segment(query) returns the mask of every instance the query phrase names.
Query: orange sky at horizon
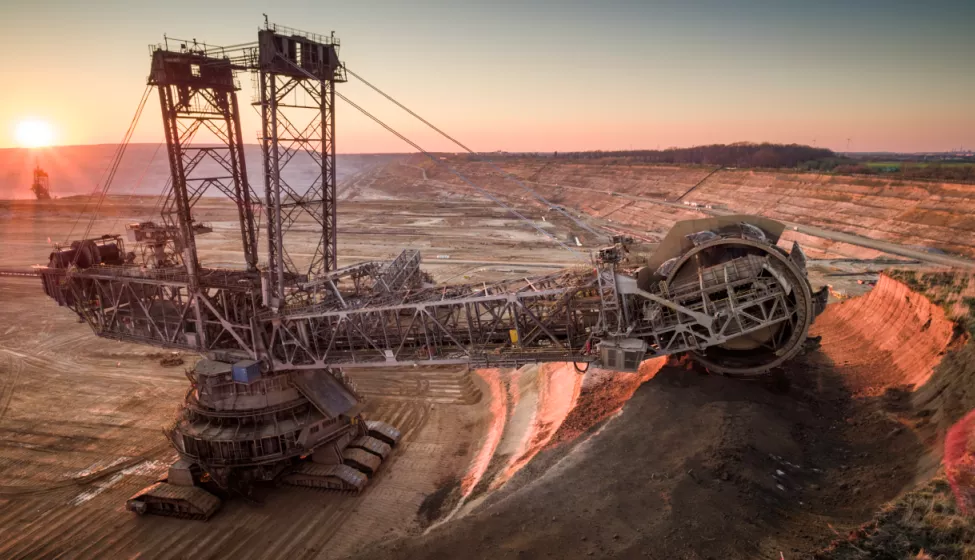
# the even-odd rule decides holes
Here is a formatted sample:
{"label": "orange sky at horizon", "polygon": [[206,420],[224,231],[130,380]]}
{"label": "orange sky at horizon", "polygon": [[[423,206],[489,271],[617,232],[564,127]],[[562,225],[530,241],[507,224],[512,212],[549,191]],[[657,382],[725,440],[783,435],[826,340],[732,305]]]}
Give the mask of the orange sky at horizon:
{"label": "orange sky at horizon", "polygon": [[[964,24],[975,20],[975,3],[941,2],[936,8],[870,1],[812,6],[803,3],[721,2],[607,2],[602,5],[567,1],[555,8],[539,2],[481,4],[425,2],[405,6],[382,2],[305,4],[283,0],[270,15],[272,20],[326,33],[334,29],[343,42],[341,54],[348,66],[477,151],[555,151],[648,149],[743,141],[809,144],[844,151],[932,151],[975,147],[975,114],[970,99],[975,87],[975,72],[962,71],[975,55],[975,40]],[[118,143],[122,138],[145,84],[149,61],[148,43],[160,40],[163,33],[227,44],[253,40],[263,7],[255,2],[194,4],[191,19],[188,0],[175,0],[166,5],[110,1],[90,9],[57,0],[28,3],[17,0],[0,8],[9,30],[0,40],[5,52],[17,52],[0,67],[0,148],[17,147],[16,129],[23,120],[36,119],[52,124],[55,145]],[[339,153],[409,152],[410,148],[339,100],[337,111]],[[351,78],[339,90],[432,152],[458,150]],[[251,106],[251,79],[240,75],[243,141],[256,144],[260,118]],[[134,142],[154,143],[163,141],[158,102],[153,94],[134,136]]]}

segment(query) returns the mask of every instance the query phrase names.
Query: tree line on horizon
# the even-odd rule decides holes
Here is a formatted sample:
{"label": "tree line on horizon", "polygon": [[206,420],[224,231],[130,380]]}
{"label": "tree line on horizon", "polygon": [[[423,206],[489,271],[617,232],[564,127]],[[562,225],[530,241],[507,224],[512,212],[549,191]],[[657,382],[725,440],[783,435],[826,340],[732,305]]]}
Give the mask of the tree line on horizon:
{"label": "tree line on horizon", "polygon": [[736,143],[734,144],[715,144],[681,148],[670,148],[659,150],[590,151],[584,152],[555,152],[551,157],[570,160],[615,159],[638,163],[707,165],[730,167],[794,168],[805,162],[835,159],[841,159],[832,150],[796,144],[748,143]]}
{"label": "tree line on horizon", "polygon": [[695,165],[736,168],[793,169],[799,171],[853,175],[869,175],[902,178],[906,180],[933,180],[963,182],[975,182],[975,164],[952,165],[927,162],[900,162],[894,166],[871,164],[871,159],[856,159],[836,153],[829,149],[797,144],[752,143],[742,142],[730,144],[713,144],[682,148],[669,148],[661,150],[629,150],[607,151],[602,150],[546,153],[525,153],[501,152],[490,155],[491,159],[516,159],[524,157],[549,158],[567,162],[573,161],[611,165],[646,164]]}
{"label": "tree line on horizon", "polygon": [[886,177],[895,177],[907,180],[916,180],[939,181],[961,183],[975,183],[975,163],[960,163],[956,164],[935,162],[928,163],[910,162],[899,162],[892,164],[878,164],[858,163],[854,162],[837,166],[831,171],[837,174],[856,175],[872,175]]}

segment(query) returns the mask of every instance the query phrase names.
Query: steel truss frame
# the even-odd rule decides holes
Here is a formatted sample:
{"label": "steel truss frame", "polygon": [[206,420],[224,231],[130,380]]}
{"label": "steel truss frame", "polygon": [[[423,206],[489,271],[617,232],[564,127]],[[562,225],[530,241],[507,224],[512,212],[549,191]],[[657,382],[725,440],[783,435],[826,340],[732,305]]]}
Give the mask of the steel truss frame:
{"label": "steel truss frame", "polygon": [[[681,311],[673,311],[651,301],[644,309],[644,316],[651,318],[631,332],[630,336],[648,340],[648,356],[667,355],[691,350],[700,351],[712,346],[723,344],[729,340],[794,319],[796,315],[796,307],[789,302],[783,287],[773,279],[748,278],[724,285],[694,292],[689,296],[694,302],[685,308],[710,315],[713,319],[709,324],[705,324]],[[639,296],[630,296],[626,301],[631,308],[637,308],[641,303]]]}
{"label": "steel truss frame", "polygon": [[[64,303],[82,317],[99,336],[121,340],[196,351],[231,350],[250,356],[258,356],[253,320],[260,305],[260,290],[239,274],[201,269],[201,276],[208,285],[192,287],[188,275],[165,271],[133,274],[117,270],[87,270],[63,276],[63,285],[68,293]],[[221,279],[225,285],[219,285]]]}
{"label": "steel truss frame", "polygon": [[[510,366],[549,361],[595,362],[594,345],[605,342],[605,352],[640,350],[642,357],[701,351],[764,328],[775,335],[767,342],[774,353],[779,345],[798,348],[793,342],[774,338],[789,332],[793,338],[804,336],[812,298],[800,263],[801,255],[783,256],[770,244],[736,236],[703,242],[682,256],[685,260],[715,244],[751,247],[752,254],[696,271],[696,277],[641,290],[636,279],[619,273],[613,257],[604,255],[594,268],[508,282],[422,288],[419,251],[406,250],[390,262],[369,262],[336,268],[335,203],[334,85],[345,80],[335,40],[272,27],[259,31],[259,46],[241,66],[227,58],[207,57],[206,52],[154,50],[150,84],[158,85],[173,184],[163,210],[167,227],[178,229],[184,265],[147,270],[134,266],[42,269],[45,290],[61,304],[69,306],[100,336],[201,352],[263,360],[272,371],[386,366],[400,364],[470,364],[474,366]],[[242,68],[259,71],[263,130],[265,200],[268,217],[268,270],[258,272],[254,211],[244,168],[234,70]],[[247,272],[200,268],[196,253],[191,211],[196,201],[213,186],[237,201]],[[306,271],[298,271],[284,247],[284,236],[304,214],[313,218],[320,241]],[[281,174],[300,152],[313,158],[319,171],[309,185],[299,187]],[[223,142],[219,147],[191,147],[192,138],[203,128]],[[208,175],[200,171],[211,161],[226,174]],[[299,122],[293,115],[297,109],[307,120]],[[605,255],[621,254],[618,246]]]}
{"label": "steel truss frame", "polygon": [[[260,328],[274,319],[263,305],[262,283],[257,275],[241,271],[201,268],[197,270],[195,286],[186,268],[145,269],[121,266],[101,266],[96,268],[70,271],[56,268],[41,269],[33,274],[43,276],[50,295],[85,319],[98,336],[202,352],[227,351],[258,358],[267,354],[267,337]],[[387,301],[396,301],[398,290],[407,290],[418,283],[420,256],[416,250],[407,250],[391,262],[365,262],[333,271],[322,277],[311,291],[329,287],[316,298],[319,306],[341,306],[362,305],[364,301],[376,301],[377,293]]]}
{"label": "steel truss frame", "polygon": [[[199,265],[193,228],[192,208],[202,195],[213,187],[233,200],[237,208],[244,257],[249,271],[257,271],[258,257],[253,203],[247,178],[239,111],[236,93],[239,89],[230,60],[210,57],[202,52],[175,52],[158,48],[153,53],[153,63],[149,83],[158,87],[171,174],[171,187],[163,204],[162,215],[164,223],[180,234],[174,250],[178,259],[184,263],[193,282]],[[193,139],[201,129],[208,130],[220,145],[192,146]],[[217,174],[207,171],[215,164],[218,170]]]}
{"label": "steel truss frame", "polygon": [[[386,293],[369,288],[361,298],[350,294],[303,308],[289,308],[286,313],[270,313],[260,306],[260,287],[244,273],[204,270],[205,287],[191,291],[187,276],[160,273],[154,275],[104,267],[69,274],[70,305],[100,336],[204,352],[222,351],[264,360],[275,370],[374,367],[402,364],[470,364],[477,367],[510,366],[552,361],[594,362],[591,343],[619,336],[647,340],[647,357],[701,350],[787,321],[800,322],[801,311],[789,300],[787,286],[774,276],[745,276],[734,281],[683,292],[675,304],[654,293],[618,291],[628,278],[615,273],[612,265],[604,265],[591,272],[571,272],[492,285],[467,285]],[[362,277],[362,268],[350,267],[329,276],[335,287],[344,278]],[[626,321],[626,332],[605,327]],[[605,305],[608,296],[618,303],[615,310]],[[612,288],[605,287],[608,274],[613,276]]]}
{"label": "steel truss frame", "polygon": [[[297,282],[312,281],[337,268],[336,209],[335,82],[346,81],[337,57],[337,41],[273,26],[259,32],[258,64],[264,164],[265,202],[268,213],[268,268],[270,283],[271,306],[275,308],[308,298],[303,292],[289,290]],[[284,243],[284,238],[302,216],[311,217],[319,237],[307,267],[298,268]],[[288,165],[300,154],[305,154],[315,162],[318,173],[309,181],[287,171]],[[310,72],[315,77],[296,71],[298,67]]]}

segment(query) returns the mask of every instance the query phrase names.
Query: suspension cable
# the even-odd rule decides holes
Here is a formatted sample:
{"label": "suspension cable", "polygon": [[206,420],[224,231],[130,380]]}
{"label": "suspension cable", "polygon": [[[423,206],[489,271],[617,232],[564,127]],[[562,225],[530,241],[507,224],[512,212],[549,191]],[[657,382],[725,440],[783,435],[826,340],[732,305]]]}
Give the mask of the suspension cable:
{"label": "suspension cable", "polygon": [[[148,84],[141,98],[135,114],[132,119],[121,143],[117,146],[114,157],[110,165],[102,187],[98,195],[98,201],[92,213],[88,224],[81,239],[87,239],[109,190],[116,173],[146,104],[152,87]],[[90,196],[69,232],[66,242],[70,240],[71,235],[81,216],[84,215],[91,200]],[[80,257],[81,252],[77,253]]]}
{"label": "suspension cable", "polygon": [[[143,171],[137,183],[133,183],[129,190],[128,195],[133,195],[142,185],[148,172],[158,153],[163,143],[159,142],[156,146],[150,159]],[[117,213],[116,219],[109,231],[110,232],[114,230],[114,228],[118,223],[120,217]]]}
{"label": "suspension cable", "polygon": [[442,136],[500,173],[506,178],[514,182],[549,208],[557,211],[580,227],[598,237],[609,237],[604,233],[598,232],[584,222],[566,212],[558,205],[554,204],[519,179],[479,153],[473,150],[419,115],[362,77],[346,67],[346,73],[351,75],[376,92]]}
{"label": "suspension cable", "polygon": [[151,221],[156,215],[157,210],[161,210],[162,205],[170,190],[172,183],[171,174],[167,179],[158,197],[156,197],[152,208],[148,214],[148,221]]}
{"label": "suspension cable", "polygon": [[440,161],[433,155],[355,103],[339,92],[335,92],[335,95],[390,132],[414,148],[435,163],[441,165],[466,184],[484,196],[520,219],[526,222],[543,235],[552,239],[560,246],[565,249],[584,262],[588,263],[588,259],[577,251],[564,244],[558,237],[538,226],[536,222],[525,216],[490,193],[475,184],[453,167]]}
{"label": "suspension cable", "polygon": [[151,92],[152,86],[147,84],[146,88],[124,138],[117,151],[117,155],[102,189],[101,196],[93,212],[85,232],[83,239],[87,238],[97,218],[101,207],[106,199],[113,182],[132,137],[140,119]]}
{"label": "suspension cable", "polygon": [[[485,190],[475,184],[450,165],[445,163],[399,132],[339,92],[333,90],[335,95],[397,137],[417,150],[436,164],[441,165],[458,178],[473,189],[517,217],[531,225],[538,232],[552,239],[560,246],[571,253],[575,257],[588,264],[589,260],[582,254],[566,245],[556,236],[544,230],[533,221]],[[281,58],[290,65],[310,78],[319,81],[323,81],[286,58]]]}

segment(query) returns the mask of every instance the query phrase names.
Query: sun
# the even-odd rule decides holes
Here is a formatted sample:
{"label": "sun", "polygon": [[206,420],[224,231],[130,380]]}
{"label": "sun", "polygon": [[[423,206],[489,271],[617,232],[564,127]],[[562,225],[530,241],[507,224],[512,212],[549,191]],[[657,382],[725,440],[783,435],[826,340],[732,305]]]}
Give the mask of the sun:
{"label": "sun", "polygon": [[19,144],[25,148],[36,148],[50,146],[53,140],[53,129],[47,121],[32,119],[22,121],[17,125],[16,132],[16,137]]}

